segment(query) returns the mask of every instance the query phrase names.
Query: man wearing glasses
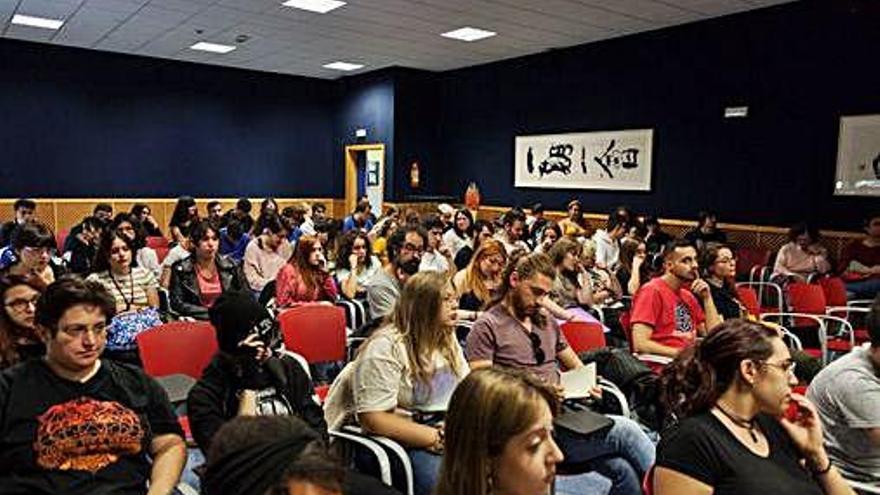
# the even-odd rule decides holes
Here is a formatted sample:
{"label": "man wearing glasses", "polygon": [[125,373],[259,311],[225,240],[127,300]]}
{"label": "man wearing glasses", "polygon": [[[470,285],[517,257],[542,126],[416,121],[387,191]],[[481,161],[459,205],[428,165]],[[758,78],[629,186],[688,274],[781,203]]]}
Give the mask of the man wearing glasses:
{"label": "man wearing glasses", "polygon": [[83,281],[77,276],[65,276],[50,285],[37,303],[36,322],[46,344],[46,357],[28,361],[0,373],[0,485],[2,493],[27,493],[106,494],[115,493],[170,494],[174,489],[186,460],[182,431],[165,393],[158,383],[138,369],[99,359],[106,342],[107,321],[115,311],[115,301],[100,284]]}
{"label": "man wearing glasses", "polygon": [[[568,344],[557,323],[542,307],[542,301],[551,290],[556,272],[550,258],[543,254],[531,254],[513,261],[506,271],[500,293],[500,301],[483,313],[474,324],[467,338],[466,352],[471,370],[496,365],[529,370],[549,383],[559,386],[560,381],[560,368],[567,370],[585,366]],[[612,494],[641,494],[641,480],[654,461],[654,445],[636,423],[624,417],[609,417],[613,422],[611,427],[587,434],[582,434],[560,428],[554,433],[568,463],[589,468],[610,479],[612,483]]]}
{"label": "man wearing glasses", "polygon": [[418,272],[423,254],[428,241],[427,234],[421,227],[411,226],[398,228],[388,241],[387,248],[388,262],[379,273],[374,276],[366,287],[370,316],[374,320],[383,318],[390,313],[399,298],[401,289],[410,276]]}

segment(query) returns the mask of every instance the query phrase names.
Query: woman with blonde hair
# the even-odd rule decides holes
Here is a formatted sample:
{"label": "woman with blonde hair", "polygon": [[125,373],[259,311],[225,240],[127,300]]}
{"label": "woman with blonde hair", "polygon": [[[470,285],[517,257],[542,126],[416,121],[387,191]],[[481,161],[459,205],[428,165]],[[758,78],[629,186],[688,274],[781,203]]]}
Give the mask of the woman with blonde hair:
{"label": "woman with blonde hair", "polygon": [[412,464],[416,495],[429,495],[434,487],[444,447],[444,432],[441,421],[454,388],[468,374],[469,368],[454,333],[456,297],[445,276],[436,272],[420,272],[410,278],[403,289],[394,311],[388,318],[387,323],[363,344],[356,359],[347,365],[334,382],[325,405],[325,417],[331,430],[350,423],[357,423],[368,433],[385,436],[403,445],[409,454]]}
{"label": "woman with blonde hair", "polygon": [[[549,493],[556,480],[556,465],[565,459],[553,436],[553,421],[560,407],[559,397],[553,387],[530,373],[509,368],[491,367],[474,371],[460,383],[452,397],[446,419],[446,448],[435,495],[543,495]],[[611,483],[595,474],[574,477],[560,478],[555,490],[557,494],[568,493],[605,493]]]}
{"label": "woman with blonde hair", "polygon": [[502,276],[508,260],[508,256],[503,244],[495,239],[486,239],[479,247],[466,268],[456,273],[452,282],[459,300],[458,320],[475,321],[482,310],[493,298],[495,290],[501,286]]}

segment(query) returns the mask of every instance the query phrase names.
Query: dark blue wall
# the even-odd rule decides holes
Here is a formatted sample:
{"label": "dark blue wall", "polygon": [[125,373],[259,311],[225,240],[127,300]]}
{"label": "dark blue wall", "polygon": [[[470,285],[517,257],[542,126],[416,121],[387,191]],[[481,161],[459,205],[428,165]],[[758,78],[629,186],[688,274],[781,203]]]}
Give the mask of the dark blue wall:
{"label": "dark blue wall", "polygon": [[0,146],[3,165],[0,169],[0,198],[24,195],[58,197],[130,196],[173,197],[183,193],[201,196],[275,195],[288,197],[307,196],[338,196],[338,184],[333,175],[319,172],[329,166],[332,158],[332,86],[324,81],[20,42],[0,39]]}
{"label": "dark blue wall", "polygon": [[[450,172],[449,182],[438,181],[436,193],[460,196],[469,180],[478,181],[486,204],[524,204],[537,200],[560,209],[573,196],[581,197],[588,211],[605,211],[620,203],[673,218],[693,217],[699,209],[709,207],[722,211],[725,220],[762,224],[781,224],[808,217],[831,229],[855,226],[862,212],[880,207],[878,199],[834,198],[832,193],[840,115],[880,112],[880,70],[875,53],[880,45],[880,10],[876,1],[836,0],[802,2],[498,63],[441,74],[442,92],[440,125],[442,167]],[[654,127],[654,173],[651,193],[524,189],[513,188],[513,152],[515,135],[633,128]],[[724,106],[749,105],[748,119],[722,119]]]}

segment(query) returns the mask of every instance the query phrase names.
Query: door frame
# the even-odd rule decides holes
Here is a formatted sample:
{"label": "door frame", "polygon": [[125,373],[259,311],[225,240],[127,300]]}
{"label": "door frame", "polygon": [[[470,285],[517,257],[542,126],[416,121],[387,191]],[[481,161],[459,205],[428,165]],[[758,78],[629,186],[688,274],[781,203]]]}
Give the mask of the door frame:
{"label": "door frame", "polygon": [[384,179],[385,157],[385,143],[371,143],[367,144],[346,145],[344,149],[345,166],[345,211],[344,216],[350,214],[354,209],[358,199],[357,194],[357,162],[356,153],[374,150],[382,151],[382,160],[380,173],[382,178],[383,198],[384,196]]}

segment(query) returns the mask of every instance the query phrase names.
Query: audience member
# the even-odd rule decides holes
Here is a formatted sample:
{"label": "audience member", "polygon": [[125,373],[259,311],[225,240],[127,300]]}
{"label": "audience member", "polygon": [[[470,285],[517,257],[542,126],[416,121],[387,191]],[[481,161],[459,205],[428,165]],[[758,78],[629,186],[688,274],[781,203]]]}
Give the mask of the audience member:
{"label": "audience member", "polygon": [[597,230],[592,237],[596,247],[596,266],[612,271],[616,269],[619,259],[620,241],[628,231],[629,227],[627,217],[618,210],[609,214],[606,223],[606,228]]}
{"label": "audience member", "polygon": [[385,495],[398,493],[377,480],[343,468],[330,452],[319,435],[298,418],[290,416],[244,416],[234,418],[222,426],[216,435],[217,439],[207,453],[209,461],[205,478],[205,495]]}
{"label": "audience member", "polygon": [[351,215],[347,216],[344,220],[342,226],[343,233],[356,229],[360,230],[364,232],[369,232],[373,225],[373,224],[369,217],[371,208],[369,202],[362,201],[357,203],[354,210]]}
{"label": "audience member", "polygon": [[474,231],[474,222],[473,217],[469,210],[465,209],[459,209],[454,214],[452,227],[443,234],[443,244],[450,250],[453,259],[461,249],[467,246],[473,247]]}
{"label": "audience member", "polygon": [[[478,318],[467,338],[467,356],[472,370],[497,365],[528,370],[547,383],[560,389],[560,368],[568,370],[585,366],[568,344],[555,319],[549,318],[542,306],[542,300],[550,294],[556,272],[548,256],[541,254],[531,254],[510,263],[505,274],[502,290],[496,303]],[[555,434],[555,438],[570,463],[581,466],[587,465],[612,481],[612,494],[630,494],[639,493],[642,478],[653,463],[654,446],[635,422],[623,417],[611,416],[613,426],[584,435],[561,427]]]}
{"label": "audience member", "polygon": [[453,217],[457,211],[452,206],[447,203],[440,203],[437,207],[437,214],[442,222],[444,226],[444,232],[449,229],[453,228]]}
{"label": "audience member", "polygon": [[596,266],[595,246],[591,241],[583,244],[581,256],[581,263],[589,278],[592,296],[592,305],[594,308],[614,305],[620,301],[623,293],[622,289],[616,278],[609,270]]}
{"label": "audience member", "polygon": [[322,203],[313,203],[311,207],[311,214],[306,217],[300,227],[303,235],[316,235],[315,227],[315,222],[321,221],[326,218],[326,206]]}
{"label": "audience member", "polygon": [[794,226],[789,231],[788,236],[789,242],[781,247],[776,256],[772,278],[777,281],[806,281],[811,274],[826,274],[832,269],[828,259],[827,249],[819,243],[819,229],[803,223]]}
{"label": "audience member", "polygon": [[565,320],[573,319],[587,313],[581,307],[589,307],[593,304],[591,285],[581,263],[582,244],[568,237],[564,237],[553,245],[547,254],[554,267],[555,275],[548,299],[569,313]]}
{"label": "audience member", "polygon": [[[786,346],[775,330],[757,323],[734,319],[723,323],[700,342],[688,348],[664,370],[662,379],[665,401],[678,420],[678,424],[663,433],[658,449],[657,463],[653,477],[653,492],[657,495],[735,494],[740,495],[786,494],[797,495],[813,494],[848,495],[853,493],[829,459],[823,444],[822,427],[814,407],[806,398],[791,392],[791,386],[797,383],[793,371],[793,361]],[[784,413],[792,404],[797,411],[793,418]]]}
{"label": "audience member", "polygon": [[392,218],[388,218],[379,222],[380,228],[377,230],[374,225],[373,232],[376,232],[372,245],[373,252],[383,263],[387,263],[387,243],[390,238],[399,227],[398,221]]}
{"label": "audience member", "polygon": [[685,235],[684,238],[698,250],[703,249],[706,244],[713,242],[723,244],[727,242],[725,233],[717,229],[717,216],[715,212],[707,210],[698,212],[698,223],[696,228]]}
{"label": "audience member", "polygon": [[645,217],[644,223],[646,230],[645,241],[648,254],[653,256],[661,253],[662,251],[673,238],[669,234],[662,230],[658,217],[652,214]]}
{"label": "audience member", "polygon": [[427,235],[420,226],[403,226],[395,231],[388,241],[387,251],[388,255],[388,261],[380,272],[373,277],[367,288],[367,299],[371,318],[376,319],[384,318],[391,313],[400,295],[401,288],[409,278],[418,272],[422,254],[427,243]]}
{"label": "audience member", "polygon": [[141,203],[135,203],[130,212],[133,217],[143,226],[146,237],[162,237],[162,233],[159,224],[152,215],[152,210],[147,204]]}
{"label": "audience member", "polygon": [[231,220],[235,218],[239,220],[243,232],[249,234],[253,228],[254,222],[253,218],[251,217],[252,203],[247,197],[242,197],[237,200],[235,207],[225,212],[221,220],[221,227],[227,227]]}
{"label": "audience member", "polygon": [[495,297],[502,284],[502,278],[508,257],[503,245],[499,241],[490,238],[483,241],[467,267],[456,273],[452,281],[459,303],[458,319],[472,321],[476,320],[485,308]]}
{"label": "audience member", "polygon": [[169,223],[169,229],[172,242],[180,243],[184,239],[189,237],[193,228],[199,221],[198,208],[194,198],[187,196],[182,196],[178,198]]}
{"label": "audience member", "polygon": [[337,288],[328,270],[323,246],[315,236],[303,236],[296,245],[288,262],[280,269],[276,278],[276,304],[280,307],[288,307],[303,303],[322,302],[333,303],[337,298]]}
{"label": "audience member", "polygon": [[[670,244],[664,252],[664,274],[643,285],[634,298],[631,319],[633,348],[635,352],[668,356],[674,357],[683,349],[695,341],[697,335],[705,335],[707,330],[715,327],[721,320],[714,303],[708,283],[699,277],[699,267],[696,250],[688,241],[678,240]],[[702,300],[702,307],[695,294]]]}
{"label": "audience member", "polygon": [[172,268],[175,263],[191,256],[191,250],[192,244],[191,240],[187,238],[170,249],[161,264],[161,274],[159,278],[159,286],[167,290],[169,288]]}
{"label": "audience member", "polygon": [[555,477],[556,465],[565,458],[553,438],[553,421],[561,405],[554,388],[528,373],[508,368],[493,367],[472,372],[459,384],[450,401],[445,426],[445,452],[435,495],[521,495],[590,493],[594,495],[607,492],[607,488],[599,483],[605,478],[598,478],[588,490],[570,491],[566,489],[565,477]]}
{"label": "audience member", "polygon": [[491,222],[483,220],[476,220],[474,223],[473,233],[474,231],[473,246],[466,245],[460,248],[455,257],[455,265],[459,271],[468,265],[473,255],[478,249],[481,243],[485,240],[494,237],[495,233],[495,229]]}
{"label": "audience member", "polygon": [[[436,482],[444,446],[442,418],[452,393],[458,383],[468,372],[467,363],[453,331],[457,299],[445,276],[435,272],[421,272],[409,279],[400,294],[399,300],[386,325],[377,330],[360,349],[356,360],[344,369],[331,388],[325,408],[325,415],[331,428],[356,421],[366,432],[387,437],[404,445],[412,463],[415,495],[430,495]],[[401,410],[412,414],[411,418],[400,415]]]}
{"label": "audience member", "polygon": [[112,221],[113,215],[113,208],[111,204],[107,203],[97,203],[93,210],[93,215],[106,226]]}
{"label": "audience member", "polygon": [[271,212],[275,214],[280,214],[280,209],[276,200],[271,197],[266,197],[261,203],[259,214],[258,216],[262,216],[268,212]]}
{"label": "audience member", "polygon": [[3,223],[0,227],[0,247],[8,246],[11,242],[12,233],[16,227],[30,222],[35,221],[35,213],[37,206],[36,202],[30,199],[24,198],[20,198],[13,203],[14,219],[8,222]]}
{"label": "audience member", "polygon": [[428,236],[428,240],[425,251],[422,255],[420,265],[420,271],[435,271],[443,273],[454,273],[455,267],[451,251],[443,242],[443,222],[437,215],[429,215],[424,221],[423,226]]}
{"label": "audience member", "polygon": [[219,225],[222,223],[223,209],[222,205],[220,201],[214,200],[210,200],[206,205],[206,219],[211,222],[215,225]]}
{"label": "audience member", "polygon": [[140,361],[136,353],[137,345],[135,338],[139,333],[162,323],[158,311],[159,304],[158,283],[153,272],[142,267],[132,266],[133,252],[129,239],[116,231],[110,230],[102,237],[95,257],[94,272],[86,280],[100,283],[115,302],[115,313],[107,327],[106,344],[107,357],[113,358],[138,365]]}
{"label": "audience member", "polygon": [[66,276],[50,285],[37,303],[36,320],[42,331],[47,350],[45,358],[26,361],[0,374],[0,486],[5,493],[52,493],[81,494],[114,493],[147,494],[164,494],[172,493],[187,459],[181,428],[163,389],[140,369],[98,358],[105,345],[107,321],[114,313],[113,299],[98,282],[85,282],[75,276]]}
{"label": "audience member", "polygon": [[287,222],[290,232],[288,239],[291,244],[294,244],[304,234],[302,227],[307,218],[308,206],[304,203],[298,203],[291,206],[285,207],[282,211],[281,215],[283,220]]}
{"label": "audience member", "polygon": [[338,258],[335,273],[336,280],[343,295],[350,299],[362,299],[366,297],[366,288],[372,280],[382,269],[381,263],[377,257],[373,255],[371,246],[367,235],[362,232],[352,231],[343,235],[340,240]]}
{"label": "audience member", "polygon": [[62,254],[73,250],[73,245],[76,241],[79,235],[85,226],[86,219],[91,219],[90,223],[97,221],[99,225],[99,230],[103,230],[109,225],[112,214],[112,206],[106,203],[97,203],[93,208],[91,215],[84,217],[82,221],[71,228],[66,237],[63,246],[59,246]]}
{"label": "audience member", "polygon": [[1,271],[5,274],[22,276],[29,282],[39,287],[45,287],[52,283],[56,278],[65,271],[62,267],[52,262],[51,253],[56,247],[55,239],[50,230],[42,224],[34,222],[28,222],[15,229],[13,233],[10,248],[15,257],[12,264],[7,266]]}
{"label": "audience member", "polygon": [[245,252],[252,238],[246,229],[248,224],[245,219],[236,216],[232,216],[223,228],[219,229],[220,239],[220,253],[238,262],[243,261]]}
{"label": "audience member", "polygon": [[523,239],[525,232],[525,214],[519,209],[512,209],[504,214],[502,222],[503,224],[503,229],[495,234],[495,238],[501,241],[507,251],[508,255],[519,249],[530,251],[529,246],[525,243]]}
{"label": "audience member", "polygon": [[736,260],[732,250],[724,244],[710,243],[700,252],[699,265],[704,279],[708,283],[713,302],[720,317],[724,320],[748,316],[748,312],[739,299],[735,284]]}
{"label": "audience member", "polygon": [[593,233],[590,225],[583,217],[582,206],[580,200],[574,199],[569,202],[567,206],[568,216],[558,222],[563,235],[575,238],[587,238],[591,237]]}
{"label": "audience member", "polygon": [[118,213],[111,223],[110,230],[128,239],[135,256],[132,261],[132,266],[137,266],[148,270],[152,272],[157,280],[160,278],[162,270],[156,251],[150,247],[146,245],[146,236],[141,223],[134,217],[127,213]]}
{"label": "audience member", "polygon": [[40,293],[40,287],[32,284],[20,276],[6,276],[0,278],[0,299],[4,307],[0,311],[0,371],[28,359],[42,357],[45,352],[45,347],[36,327],[35,320],[35,309]]}
{"label": "audience member", "polygon": [[208,320],[208,310],[223,292],[245,290],[246,286],[240,267],[236,262],[219,254],[217,228],[206,221],[198,221],[192,228],[189,241],[191,255],[177,262],[172,266],[169,287],[171,309],[180,315],[201,320]]}
{"label": "audience member", "polygon": [[650,264],[647,260],[647,248],[646,243],[638,239],[626,238],[621,241],[620,245],[619,262],[617,268],[614,272],[616,278],[622,290],[622,294],[626,296],[633,296],[643,284],[649,281],[651,277],[651,273]]}
{"label": "audience member", "polygon": [[216,332],[219,350],[189,393],[187,401],[187,412],[194,438],[203,453],[209,453],[220,426],[237,416],[296,416],[302,419],[319,434],[326,435],[326,425],[321,407],[312,399],[313,389],[307,370],[293,357],[278,349],[281,339],[280,331],[271,314],[246,292],[229,292],[220,296],[209,311],[210,320]]}
{"label": "audience member", "polygon": [[534,250],[535,253],[542,253],[547,254],[553,244],[563,237],[561,229],[555,221],[549,220],[546,221],[543,229],[540,235],[537,239],[537,244]]}
{"label": "audience member", "polygon": [[270,211],[261,216],[262,221],[256,222],[262,226],[261,232],[255,232],[255,236],[249,243],[245,251],[242,264],[243,273],[250,289],[258,296],[269,282],[275,280],[279,272],[285,265],[293,253],[293,249],[287,239],[288,231],[280,216]]}
{"label": "audience member", "polygon": [[545,210],[543,204],[539,202],[536,202],[529,208],[530,212],[526,219],[526,228],[527,236],[526,236],[530,243],[536,244],[542,236],[543,231],[546,226],[548,221],[543,214]]}
{"label": "audience member", "polygon": [[877,372],[880,367],[880,298],[876,298],[872,306],[866,324],[870,338],[869,342],[834,361],[818,373],[810,384],[807,396],[815,405],[825,433],[824,444],[830,459],[846,479],[869,485],[869,493],[880,492],[880,401],[880,379]]}
{"label": "audience member", "polygon": [[841,261],[842,270],[847,289],[851,297],[873,299],[880,290],[880,214],[865,218],[863,226],[866,236],[862,239],[851,242],[844,250]]}
{"label": "audience member", "polygon": [[97,217],[89,216],[83,219],[76,234],[69,235],[65,243],[67,249],[61,258],[67,260],[67,267],[69,271],[84,276],[88,275],[92,270],[92,266],[104,224]]}

